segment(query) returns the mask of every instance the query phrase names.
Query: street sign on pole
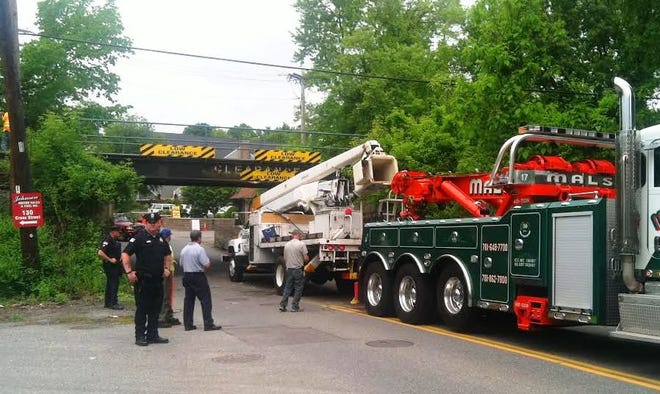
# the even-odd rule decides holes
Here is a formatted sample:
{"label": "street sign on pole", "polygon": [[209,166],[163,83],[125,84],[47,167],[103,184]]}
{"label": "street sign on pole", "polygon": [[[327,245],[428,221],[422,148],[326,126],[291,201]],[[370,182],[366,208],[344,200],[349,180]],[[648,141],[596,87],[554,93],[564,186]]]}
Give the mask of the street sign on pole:
{"label": "street sign on pole", "polygon": [[12,211],[13,223],[16,228],[37,227],[42,227],[44,222],[43,215],[43,206],[41,193],[37,192],[13,193],[11,193]]}

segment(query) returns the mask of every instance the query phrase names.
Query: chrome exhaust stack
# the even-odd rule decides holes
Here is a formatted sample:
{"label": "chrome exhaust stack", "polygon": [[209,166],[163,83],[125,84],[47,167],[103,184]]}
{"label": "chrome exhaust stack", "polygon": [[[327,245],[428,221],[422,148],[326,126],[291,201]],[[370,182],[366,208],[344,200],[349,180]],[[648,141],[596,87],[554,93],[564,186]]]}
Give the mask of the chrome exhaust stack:
{"label": "chrome exhaust stack", "polygon": [[640,221],[639,211],[636,201],[636,193],[640,185],[639,143],[634,125],[634,94],[630,85],[622,78],[614,77],[615,88],[620,96],[620,130],[616,145],[617,157],[617,198],[616,211],[618,235],[617,240],[617,250],[621,258],[623,279],[626,286],[631,292],[641,292],[644,286],[634,278],[635,256],[639,251],[638,225]]}

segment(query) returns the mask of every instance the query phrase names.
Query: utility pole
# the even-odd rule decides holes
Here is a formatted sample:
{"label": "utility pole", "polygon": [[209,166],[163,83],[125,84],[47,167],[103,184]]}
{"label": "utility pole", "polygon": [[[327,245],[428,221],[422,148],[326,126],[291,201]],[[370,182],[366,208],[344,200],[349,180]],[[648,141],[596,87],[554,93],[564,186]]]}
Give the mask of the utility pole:
{"label": "utility pole", "polygon": [[303,146],[306,144],[305,123],[305,81],[303,76],[296,73],[289,74],[289,80],[295,80],[299,82],[301,87],[300,105],[301,123],[300,129],[301,137],[301,143]]}
{"label": "utility pole", "polygon": [[[31,191],[31,180],[27,145],[23,103],[20,83],[17,18],[17,5],[16,0],[0,0],[0,55],[3,72],[5,93],[11,125],[10,140],[10,183],[11,191],[15,193],[22,193]],[[37,268],[39,264],[39,254],[36,227],[23,227],[19,229],[20,233],[23,262],[26,267]]]}

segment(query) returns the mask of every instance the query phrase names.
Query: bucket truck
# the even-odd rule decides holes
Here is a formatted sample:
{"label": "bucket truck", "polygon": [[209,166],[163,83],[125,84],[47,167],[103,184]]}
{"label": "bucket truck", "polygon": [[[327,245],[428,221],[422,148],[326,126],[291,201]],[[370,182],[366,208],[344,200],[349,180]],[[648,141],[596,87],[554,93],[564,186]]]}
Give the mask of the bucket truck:
{"label": "bucket truck", "polygon": [[[613,133],[551,127],[527,127],[503,144],[491,173],[446,176],[404,171],[397,173],[392,180],[392,191],[401,197],[402,213],[399,220],[365,224],[360,265],[361,298],[369,314],[379,316],[396,315],[401,321],[418,324],[437,316],[452,330],[469,330],[479,309],[515,314],[519,330],[534,330],[549,326],[580,325],[611,325],[611,336],[625,339],[660,343],[660,125],[634,130],[632,89],[623,79],[615,78],[614,82],[621,101],[621,131]],[[592,159],[570,162],[560,156],[538,155],[518,163],[522,145],[565,144],[596,148],[608,148],[613,160]],[[457,202],[471,217],[424,220],[424,208],[427,204]]]}
{"label": "bucket truck", "polygon": [[[290,232],[295,229],[303,231],[302,241],[307,245],[311,261],[306,268],[310,280],[318,285],[334,279],[340,292],[352,291],[357,275],[357,263],[362,236],[363,219],[361,209],[353,204],[353,197],[363,197],[375,191],[389,186],[393,175],[398,171],[396,158],[384,153],[379,142],[370,140],[300,173],[261,194],[253,200],[247,228],[241,231],[238,238],[229,241],[228,248],[229,252],[228,273],[231,281],[241,281],[245,272],[274,272],[274,282],[280,293],[284,286],[286,270],[282,256],[284,245],[291,239]],[[353,182],[339,174],[340,170],[352,166]]]}

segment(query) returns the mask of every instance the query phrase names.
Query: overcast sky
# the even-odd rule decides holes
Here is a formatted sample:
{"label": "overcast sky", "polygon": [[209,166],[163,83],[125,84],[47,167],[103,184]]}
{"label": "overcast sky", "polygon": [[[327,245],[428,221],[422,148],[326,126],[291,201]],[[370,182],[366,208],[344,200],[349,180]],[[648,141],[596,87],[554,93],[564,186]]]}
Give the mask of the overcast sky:
{"label": "overcast sky", "polygon": [[[288,80],[287,75],[297,71],[136,51],[127,59],[122,59],[115,69],[121,80],[117,100],[120,104],[133,106],[132,114],[141,116],[152,122],[192,124],[203,122],[215,126],[232,126],[244,123],[256,128],[278,127],[285,123],[295,127],[294,114],[300,99],[300,85]],[[163,50],[240,60],[283,65],[295,65],[292,60],[295,49],[292,36],[297,25],[298,17],[293,6],[294,0],[188,0],[183,2],[171,0],[115,0],[124,26],[124,35],[131,38],[135,47]],[[18,28],[37,32],[34,24],[37,0],[18,0]],[[157,131],[182,132],[183,127],[156,126]],[[314,95],[308,92],[307,100],[314,100]]]}

